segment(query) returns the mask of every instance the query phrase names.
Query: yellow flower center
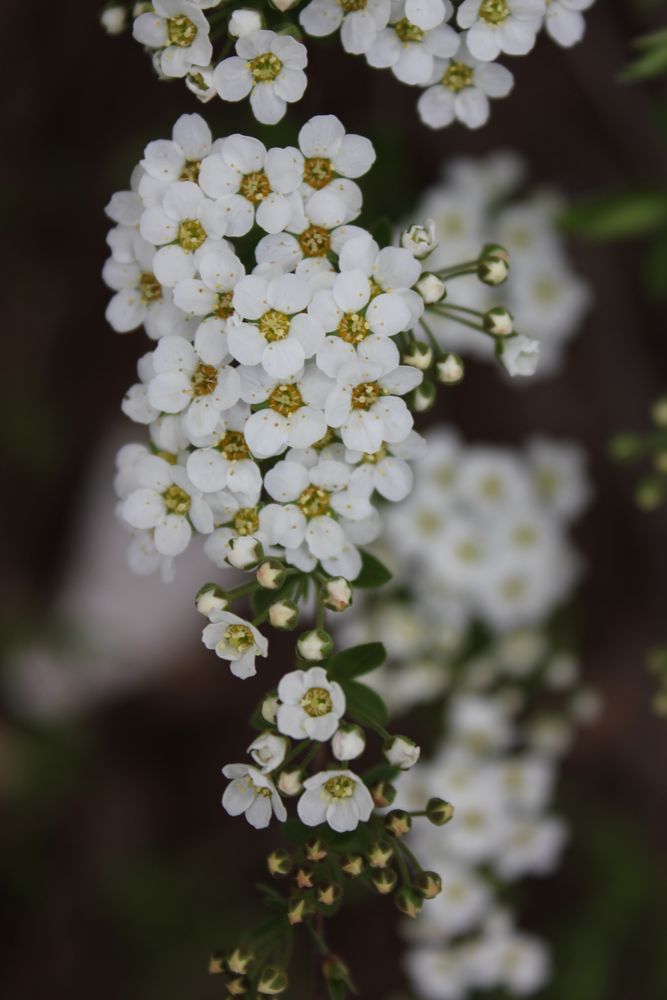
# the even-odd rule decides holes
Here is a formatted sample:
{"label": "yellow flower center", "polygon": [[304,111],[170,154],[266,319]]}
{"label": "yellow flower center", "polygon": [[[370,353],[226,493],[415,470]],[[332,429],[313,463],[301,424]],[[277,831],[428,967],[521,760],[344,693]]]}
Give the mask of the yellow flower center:
{"label": "yellow flower center", "polygon": [[284,313],[274,310],[270,310],[260,318],[258,325],[260,331],[267,341],[272,342],[282,340],[288,336],[290,325],[290,317]]}
{"label": "yellow flower center", "polygon": [[256,171],[245,175],[242,179],[239,190],[241,195],[253,204],[258,204],[271,193],[271,187],[267,176],[264,171]]}
{"label": "yellow flower center", "polygon": [[331,712],[333,707],[332,700],[329,691],[323,688],[317,687],[308,689],[301,699],[300,705],[309,716],[314,717],[320,717]]}
{"label": "yellow flower center", "polygon": [[295,385],[287,384],[280,384],[275,387],[268,398],[268,404],[271,409],[283,415],[288,415],[293,413],[303,406],[303,399],[299,390]]}
{"label": "yellow flower center", "polygon": [[232,624],[224,631],[224,638],[229,645],[239,652],[244,652],[254,646],[254,639],[251,630],[248,625],[238,624]]}
{"label": "yellow flower center", "polygon": [[177,240],[184,251],[189,252],[195,251],[206,241],[206,234],[202,225],[198,220],[190,219],[182,221],[179,227]]}
{"label": "yellow flower center", "polygon": [[151,302],[162,300],[162,288],[160,284],[153,273],[149,272],[145,272],[140,275],[138,286],[142,301],[147,304]]}
{"label": "yellow flower center", "polygon": [[186,161],[178,180],[185,181],[190,181],[196,183],[198,182],[200,169],[200,161]]}
{"label": "yellow flower center", "polygon": [[423,510],[417,515],[416,522],[418,527],[422,534],[429,535],[434,535],[440,530],[440,521],[434,513],[429,511]]}
{"label": "yellow flower center", "polygon": [[332,180],[334,173],[330,160],[322,157],[310,157],[305,160],[303,179],[308,185],[316,189],[320,189],[324,187]]}
{"label": "yellow flower center", "polygon": [[458,557],[462,562],[470,564],[477,562],[480,557],[480,551],[473,541],[464,541],[457,548],[457,553]]}
{"label": "yellow flower center", "polygon": [[180,487],[174,484],[169,487],[162,495],[166,507],[169,512],[180,515],[187,515],[191,505],[191,496]]}
{"label": "yellow flower center", "polygon": [[320,226],[310,226],[299,235],[299,243],[304,256],[309,257],[322,257],[327,255],[331,246],[331,239],[329,231]]}
{"label": "yellow flower center", "polygon": [[382,394],[382,389],[377,382],[367,382],[359,384],[353,388],[351,395],[351,404],[354,409],[368,410],[377,400]]}
{"label": "yellow flower center", "polygon": [[456,93],[472,85],[474,76],[474,71],[471,66],[461,62],[451,61],[441,81],[443,86]]}
{"label": "yellow flower center", "polygon": [[328,514],[329,510],[329,500],[330,494],[325,490],[315,486],[310,486],[302,492],[297,501],[297,505],[307,518],[312,518]]}
{"label": "yellow flower center", "polygon": [[530,547],[534,545],[537,540],[537,533],[533,525],[527,524],[518,526],[514,533],[513,539],[516,544],[521,547]]}
{"label": "yellow flower center", "polygon": [[213,314],[219,318],[225,320],[231,317],[234,313],[234,309],[232,304],[233,296],[233,291],[228,291],[223,293],[218,293],[218,302]]}
{"label": "yellow flower center", "polygon": [[332,797],[338,799],[343,799],[351,797],[354,793],[355,786],[355,782],[351,779],[347,777],[339,775],[330,779],[325,783],[324,787],[327,793]]}
{"label": "yellow flower center", "polygon": [[536,476],[536,486],[539,493],[546,498],[552,498],[555,494],[559,485],[559,480],[555,473],[549,469],[540,469]]}
{"label": "yellow flower center", "polygon": [[379,285],[375,279],[371,277],[369,280],[371,293],[370,297],[372,299],[384,292],[384,289]]}
{"label": "yellow flower center", "polygon": [[479,10],[479,17],[483,20],[490,24],[496,25],[501,24],[506,20],[510,13],[507,0],[482,0]]}
{"label": "yellow flower center", "polygon": [[273,81],[281,71],[283,64],[281,60],[270,51],[259,55],[249,61],[248,66],[256,83]]}
{"label": "yellow flower center", "polygon": [[217,369],[213,366],[204,364],[199,362],[191,378],[193,395],[197,397],[208,395],[214,391],[217,385],[218,378]]}
{"label": "yellow flower center", "polygon": [[224,456],[228,461],[241,461],[249,458],[250,452],[245,440],[243,433],[239,431],[227,431],[223,437],[218,442],[216,447]]}
{"label": "yellow flower center", "polygon": [[246,536],[254,534],[259,529],[259,516],[256,508],[240,508],[237,512],[233,520],[234,528],[240,536]]}
{"label": "yellow flower center", "polygon": [[498,477],[493,475],[489,475],[480,482],[480,491],[483,496],[488,499],[496,499],[502,495],[502,484]]}
{"label": "yellow flower center", "polygon": [[178,15],[167,20],[167,31],[169,43],[181,47],[190,47],[194,41],[197,35],[198,28],[189,18],[184,15]]}
{"label": "yellow flower center", "polygon": [[370,333],[370,328],[365,318],[359,313],[345,313],[338,326],[338,335],[345,341],[352,344],[356,344],[362,341]]}
{"label": "yellow flower center", "polygon": [[509,578],[502,584],[501,591],[503,596],[509,600],[514,600],[519,598],[525,593],[525,581],[519,578]]}
{"label": "yellow flower center", "polygon": [[362,459],[363,462],[367,464],[376,464],[387,456],[387,450],[383,447],[374,453],[364,453]]}
{"label": "yellow flower center", "polygon": [[405,43],[412,42],[420,42],[424,38],[425,32],[407,18],[403,18],[393,25],[393,27],[400,40]]}
{"label": "yellow flower center", "polygon": [[343,10],[347,13],[353,12],[365,9],[367,5],[367,0],[338,0],[339,3]]}

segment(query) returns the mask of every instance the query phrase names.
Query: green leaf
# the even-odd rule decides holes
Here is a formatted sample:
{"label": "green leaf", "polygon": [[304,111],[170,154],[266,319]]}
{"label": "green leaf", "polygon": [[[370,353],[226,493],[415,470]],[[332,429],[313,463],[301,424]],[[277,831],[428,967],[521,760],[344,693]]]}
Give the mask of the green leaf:
{"label": "green leaf", "polygon": [[567,230],[581,236],[595,240],[609,240],[629,238],[648,234],[667,225],[667,190],[629,190],[613,192],[583,200],[560,215],[560,224]]}
{"label": "green leaf", "polygon": [[313,834],[313,828],[305,825],[300,820],[292,819],[288,819],[281,827],[282,833],[287,840],[296,845],[303,845]]}
{"label": "green leaf", "polygon": [[381,586],[391,580],[392,575],[379,559],[367,552],[363,551],[361,552],[362,567],[359,575],[353,582],[355,587],[368,589]]}
{"label": "green leaf", "polygon": [[640,37],[633,42],[634,47],[640,51],[638,57],[620,74],[620,79],[626,82],[631,82],[653,78],[667,72],[667,29],[663,29]]}
{"label": "green leaf", "polygon": [[350,679],[367,673],[378,668],[386,659],[387,654],[384,646],[380,641],[356,646],[342,651],[334,656],[330,665],[330,673],[339,680],[344,679]]}
{"label": "green leaf", "polygon": [[346,680],[341,683],[345,694],[347,703],[347,714],[355,721],[375,727],[385,728],[388,721],[388,713],[383,700],[378,694],[366,685],[353,680]]}

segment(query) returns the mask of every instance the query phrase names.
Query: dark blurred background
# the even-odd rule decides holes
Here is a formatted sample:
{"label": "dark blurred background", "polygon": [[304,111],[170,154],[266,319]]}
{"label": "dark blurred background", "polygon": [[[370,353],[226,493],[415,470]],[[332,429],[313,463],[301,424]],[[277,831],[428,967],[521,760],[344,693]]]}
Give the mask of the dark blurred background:
{"label": "dark blurred background", "polygon": [[[65,721],[27,721],[8,698],[0,725],[1,996],[12,999],[178,1000],[221,996],[221,987],[206,975],[207,955],[254,910],[250,884],[270,835],[252,835],[222,812],[220,767],[247,745],[247,718],[266,680],[234,685],[225,669],[201,648],[194,614],[181,641],[163,649],[160,679],[93,702]],[[643,288],[641,242],[604,245],[572,242],[577,268],[594,287],[595,303],[559,377],[516,390],[488,366],[471,364],[463,388],[448,395],[437,416],[452,421],[469,440],[517,444],[535,430],[576,439],[590,452],[597,499],[577,534],[589,568],[576,609],[585,678],[603,694],[605,714],[580,740],[566,768],[561,800],[575,834],[559,875],[528,888],[522,923],[554,941],[558,975],[545,996],[573,1000],[663,1000],[667,995],[667,780],[667,724],[650,711],[654,680],[645,669],[646,650],[667,637],[667,514],[640,514],[632,503],[633,473],[607,459],[607,440],[619,429],[645,427],[650,404],[667,382],[666,309]],[[2,323],[5,361],[0,369],[5,504],[0,609],[3,648],[10,655],[45,633],[59,640],[56,606],[81,529],[84,490],[101,448],[104,489],[114,476],[110,440],[132,439],[134,428],[119,415],[119,401],[148,342],[140,335],[116,337],[103,321],[107,295],[100,278],[108,224],[102,210],[112,191],[123,188],[148,139],[167,136],[178,113],[200,109],[181,83],[159,84],[138,44],[102,33],[94,0],[35,4],[6,0],[2,5],[4,130],[1,195],[4,249]],[[331,46],[312,44],[308,91],[285,135],[312,113],[337,112],[350,130],[371,135],[383,159],[367,186],[369,211],[401,217],[450,155],[516,148],[526,158],[533,181],[552,183],[572,199],[619,185],[667,185],[667,91],[663,83],[628,86],[616,82],[634,36],[664,22],[660,9],[625,0],[600,0],[587,15],[587,38],[570,52],[542,39],[530,57],[510,60],[517,84],[509,99],[495,103],[490,124],[475,135],[458,126],[434,134],[418,124],[413,91]],[[401,984],[390,909],[375,901],[339,923],[333,939],[349,956],[364,998],[379,1000]],[[214,101],[203,110],[215,133],[251,128],[247,111]],[[93,570],[109,557],[109,546],[86,553]],[[163,598],[145,623],[146,632],[160,629]],[[122,602],[126,578],[119,574],[113,597]],[[374,935],[359,935],[372,914]]]}

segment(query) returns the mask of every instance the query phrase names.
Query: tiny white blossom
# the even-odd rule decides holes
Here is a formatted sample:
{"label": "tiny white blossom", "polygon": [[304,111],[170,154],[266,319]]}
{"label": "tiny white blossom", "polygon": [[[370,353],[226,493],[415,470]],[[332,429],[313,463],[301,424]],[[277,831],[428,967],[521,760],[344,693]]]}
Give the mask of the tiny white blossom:
{"label": "tiny white blossom", "polygon": [[271,779],[256,768],[243,764],[231,764],[225,766],[222,773],[227,778],[232,779],[223,796],[222,803],[226,811],[233,816],[244,814],[249,824],[258,830],[268,826],[273,815],[282,823],[287,819],[287,812]]}
{"label": "tiny white blossom", "polygon": [[280,35],[268,30],[259,30],[242,35],[236,43],[236,55],[228,58],[219,63],[214,72],[215,87],[223,100],[235,102],[249,96],[252,110],[257,120],[265,124],[276,124],[284,116],[287,104],[300,100],[308,82],[304,70],[307,64],[307,52],[306,47],[290,36]]}
{"label": "tiny white blossom", "polygon": [[255,659],[257,655],[264,657],[268,654],[268,641],[254,626],[230,612],[223,611],[213,614],[211,623],[204,628],[202,638],[206,648],[215,650],[217,656],[230,661],[230,671],[241,680],[256,674]]}
{"label": "tiny white blossom", "polygon": [[135,20],[133,26],[133,36],[146,47],[158,50],[158,63],[161,73],[168,77],[184,77],[193,66],[207,66],[211,59],[212,53],[208,22],[199,5],[189,0],[153,0],[151,12],[141,13]]}
{"label": "tiny white blossom", "polygon": [[321,667],[314,667],[306,671],[299,670],[283,675],[278,686],[278,695],[280,702],[277,713],[277,725],[279,732],[298,740],[307,738],[319,741],[325,741],[331,738],[338,728],[339,721],[345,711],[346,703],[342,689],[337,682],[329,680],[326,670]]}
{"label": "tiny white blossom", "polygon": [[302,822],[308,826],[316,826],[325,821],[335,832],[347,832],[355,829],[360,822],[367,822],[373,810],[374,806],[370,793],[359,777],[349,770],[333,771],[320,772],[304,781],[304,791],[297,804],[297,812]]}

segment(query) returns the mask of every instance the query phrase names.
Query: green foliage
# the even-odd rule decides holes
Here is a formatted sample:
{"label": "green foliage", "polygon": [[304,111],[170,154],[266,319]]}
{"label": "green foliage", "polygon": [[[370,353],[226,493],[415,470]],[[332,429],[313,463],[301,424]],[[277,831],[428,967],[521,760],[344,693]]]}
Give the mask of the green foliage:
{"label": "green foliage", "polygon": [[565,229],[579,236],[594,240],[607,241],[648,235],[667,225],[667,190],[648,190],[625,189],[587,198],[561,213],[559,221]]}
{"label": "green foliage", "polygon": [[375,670],[385,662],[387,654],[384,645],[379,642],[372,642],[345,649],[333,657],[328,672],[339,681],[349,680]]}
{"label": "green foliage", "polygon": [[620,79],[626,82],[634,82],[654,78],[667,72],[667,27],[637,38],[632,43],[638,54],[634,61],[622,72]]}
{"label": "green foliage", "polygon": [[354,581],[354,587],[367,589],[379,587],[390,581],[392,577],[392,575],[382,562],[374,556],[365,551],[361,553],[362,567],[360,574]]}
{"label": "green foliage", "polygon": [[383,700],[378,694],[366,685],[353,680],[345,680],[341,685],[345,693],[347,704],[347,714],[355,721],[376,728],[384,729],[388,722],[388,713]]}

